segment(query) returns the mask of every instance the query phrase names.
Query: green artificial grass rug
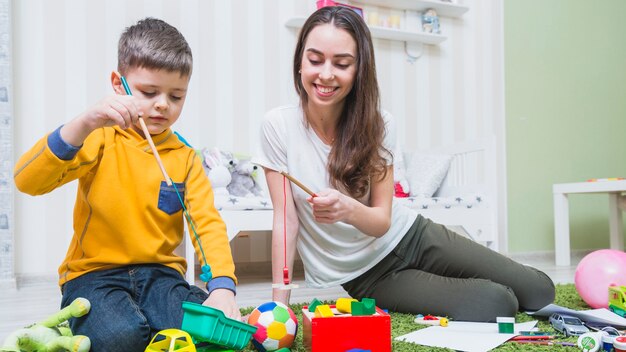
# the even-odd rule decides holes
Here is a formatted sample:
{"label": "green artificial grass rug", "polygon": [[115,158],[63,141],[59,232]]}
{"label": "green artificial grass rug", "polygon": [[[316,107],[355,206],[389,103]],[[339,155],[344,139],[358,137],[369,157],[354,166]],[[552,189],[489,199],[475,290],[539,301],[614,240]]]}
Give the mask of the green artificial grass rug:
{"label": "green artificial grass rug", "polygon": [[[428,326],[414,324],[414,315],[395,313],[390,313],[391,317],[392,337],[392,352],[425,351],[453,351],[449,349],[424,346],[411,343],[393,340],[397,337]],[[556,293],[555,304],[576,310],[583,310],[590,309],[578,294],[573,284],[566,284],[564,285],[556,285]],[[512,342],[508,342],[491,351],[546,351],[550,350],[569,351],[579,351],[578,347],[571,347],[555,345],[549,346],[541,345],[519,344]],[[552,332],[558,337],[553,341],[559,341],[576,343],[577,337],[565,338],[557,333],[544,318],[533,317],[523,313],[516,314],[516,323],[538,320],[537,328],[541,331]],[[307,304],[292,304],[290,306],[298,318],[299,325],[296,339],[291,349],[292,352],[307,351],[302,344],[302,307]],[[242,314],[249,314],[255,307],[242,309]],[[251,343],[242,351],[256,351]],[[336,302],[323,302],[329,304],[333,304]]]}

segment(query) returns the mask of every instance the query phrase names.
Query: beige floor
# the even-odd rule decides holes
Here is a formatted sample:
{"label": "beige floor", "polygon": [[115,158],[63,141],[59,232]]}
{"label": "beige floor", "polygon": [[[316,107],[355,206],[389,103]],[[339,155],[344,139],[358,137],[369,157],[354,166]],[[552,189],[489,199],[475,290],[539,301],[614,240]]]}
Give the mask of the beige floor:
{"label": "beige floor", "polygon": [[[0,295],[0,343],[12,331],[42,319],[58,310],[61,296],[58,287],[52,278],[32,279],[18,281],[18,288],[5,290]],[[267,275],[246,275],[242,272],[239,276],[240,282],[237,296],[239,307],[247,307],[256,306],[271,299],[271,289],[270,280]],[[528,255],[526,256],[513,256],[517,261],[537,267],[547,273],[555,283],[573,283],[576,266],[580,258],[573,258],[571,267],[555,267],[553,257],[545,255]],[[292,303],[307,302],[314,298],[322,300],[334,300],[340,297],[345,297],[347,293],[340,287],[322,290],[307,288],[305,287],[300,273],[298,271],[295,283],[301,287],[292,291]]]}

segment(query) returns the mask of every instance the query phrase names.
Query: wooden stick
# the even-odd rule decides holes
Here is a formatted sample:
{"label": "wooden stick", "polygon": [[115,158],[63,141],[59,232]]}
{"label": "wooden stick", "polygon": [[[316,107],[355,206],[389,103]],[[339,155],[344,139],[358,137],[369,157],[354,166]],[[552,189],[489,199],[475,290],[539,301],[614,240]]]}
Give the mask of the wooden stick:
{"label": "wooden stick", "polygon": [[280,171],[281,174],[287,178],[292,182],[302,189],[304,191],[313,197],[316,197],[317,195],[315,193],[305,186],[299,181],[284,171]]}
{"label": "wooden stick", "polygon": [[[168,186],[172,186],[172,182],[166,171],[164,166],[161,160],[158,152],[155,146],[148,129],[143,118],[139,117],[139,122],[146,139],[147,140],[155,158],[158,165],[163,175]],[[125,91],[127,95],[132,95],[132,92],[124,76],[120,76],[120,80]]]}
{"label": "wooden stick", "polygon": [[161,160],[158,152],[155,146],[148,129],[142,117],[138,119],[146,139],[152,151],[158,165],[163,175],[168,186],[172,186],[172,183]]}

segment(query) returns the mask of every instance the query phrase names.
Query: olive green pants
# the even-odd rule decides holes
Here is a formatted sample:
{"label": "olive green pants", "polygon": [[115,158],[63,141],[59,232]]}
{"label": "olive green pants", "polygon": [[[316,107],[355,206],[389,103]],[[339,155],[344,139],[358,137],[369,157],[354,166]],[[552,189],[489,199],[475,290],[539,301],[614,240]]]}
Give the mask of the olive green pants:
{"label": "olive green pants", "polygon": [[534,268],[521,264],[449,230],[444,226],[418,215],[416,221],[402,240],[390,254],[368,271],[355,279],[343,284],[344,289],[353,297],[359,299],[366,297],[375,299],[378,307],[403,313],[445,316],[460,321],[494,322],[498,316],[514,317],[518,310],[527,311],[535,311],[553,302],[555,294],[554,284],[546,274]]}

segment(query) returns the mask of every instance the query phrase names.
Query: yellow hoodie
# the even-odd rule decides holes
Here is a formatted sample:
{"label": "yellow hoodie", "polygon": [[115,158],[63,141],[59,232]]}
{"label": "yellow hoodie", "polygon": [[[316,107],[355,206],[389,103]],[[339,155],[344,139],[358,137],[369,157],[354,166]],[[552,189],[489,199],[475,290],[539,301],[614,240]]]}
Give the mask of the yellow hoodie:
{"label": "yellow hoodie", "polygon": [[[33,195],[45,194],[77,178],[79,183],[73,218],[73,236],[65,259],[59,268],[59,285],[89,272],[134,264],[159,263],[175,269],[184,275],[187,265],[185,259],[173,253],[182,240],[184,218],[181,205],[173,186],[167,186],[146,140],[132,129],[123,130],[118,127],[105,127],[92,132],[81,147],[63,157],[54,146],[62,142],[58,130],[40,140],[18,160],[14,172],[15,183],[20,191]],[[168,174],[176,185],[192,218],[214,278],[228,276],[235,284],[234,265],[224,223],[215,207],[212,188],[195,151],[184,144],[169,129],[152,137]],[[202,263],[202,259],[195,237],[191,232],[191,239]]]}

